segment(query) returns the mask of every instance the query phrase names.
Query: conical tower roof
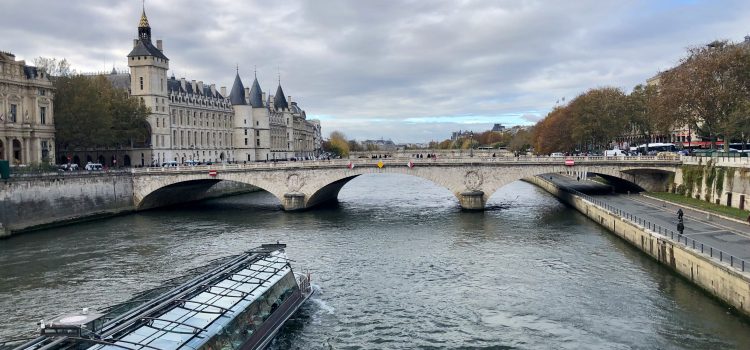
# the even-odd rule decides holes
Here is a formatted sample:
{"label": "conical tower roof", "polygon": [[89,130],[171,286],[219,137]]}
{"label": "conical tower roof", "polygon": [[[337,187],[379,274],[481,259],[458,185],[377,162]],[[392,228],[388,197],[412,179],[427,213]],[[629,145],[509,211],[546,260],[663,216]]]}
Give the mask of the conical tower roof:
{"label": "conical tower roof", "polygon": [[254,81],[250,90],[249,103],[252,107],[257,108],[263,107],[262,92],[261,88],[256,77]]}
{"label": "conical tower roof", "polygon": [[277,89],[276,93],[274,97],[274,108],[278,110],[279,109],[288,109],[288,104],[286,99],[282,88],[280,84]]}
{"label": "conical tower roof", "polygon": [[247,105],[244,93],[244,86],[238,73],[237,72],[230,94],[230,101],[232,105]]}
{"label": "conical tower roof", "polygon": [[145,28],[150,27],[147,17],[145,13],[145,7],[142,11],[142,15],[140,19],[139,26],[139,28]]}

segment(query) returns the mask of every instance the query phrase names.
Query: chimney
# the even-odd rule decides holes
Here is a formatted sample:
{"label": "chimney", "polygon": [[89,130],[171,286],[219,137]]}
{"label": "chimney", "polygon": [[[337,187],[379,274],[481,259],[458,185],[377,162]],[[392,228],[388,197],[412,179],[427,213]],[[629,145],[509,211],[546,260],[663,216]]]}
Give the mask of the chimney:
{"label": "chimney", "polygon": [[244,90],[245,98],[248,99],[250,95],[249,92],[250,92],[250,88],[245,87]]}
{"label": "chimney", "polygon": [[220,89],[221,95],[226,98],[227,96],[227,92],[225,91],[227,91],[225,86],[222,86]]}
{"label": "chimney", "polygon": [[197,94],[197,85],[196,80],[191,80],[191,86],[193,93],[193,94]]}
{"label": "chimney", "polygon": [[135,47],[137,44],[138,43],[138,39],[133,39],[133,46]]}
{"label": "chimney", "polygon": [[290,105],[292,102],[292,97],[293,96],[289,95],[287,97],[287,101]]}
{"label": "chimney", "polygon": [[163,51],[162,44],[162,40],[157,40],[156,43],[157,48],[159,51]]}
{"label": "chimney", "polygon": [[197,84],[199,93],[202,94],[204,93],[204,86],[203,81],[198,81],[198,83]]}
{"label": "chimney", "polygon": [[267,100],[267,96],[266,92],[262,92],[262,100],[265,102]]}
{"label": "chimney", "polygon": [[216,88],[215,84],[211,84],[210,87],[210,89],[212,96],[216,95]]}

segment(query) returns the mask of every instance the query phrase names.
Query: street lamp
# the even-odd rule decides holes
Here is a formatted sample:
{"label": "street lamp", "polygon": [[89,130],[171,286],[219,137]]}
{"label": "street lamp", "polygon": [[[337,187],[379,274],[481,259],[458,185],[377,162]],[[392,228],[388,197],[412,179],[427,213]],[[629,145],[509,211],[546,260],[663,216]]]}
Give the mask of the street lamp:
{"label": "street lamp", "polygon": [[470,131],[470,157],[473,157],[473,131]]}

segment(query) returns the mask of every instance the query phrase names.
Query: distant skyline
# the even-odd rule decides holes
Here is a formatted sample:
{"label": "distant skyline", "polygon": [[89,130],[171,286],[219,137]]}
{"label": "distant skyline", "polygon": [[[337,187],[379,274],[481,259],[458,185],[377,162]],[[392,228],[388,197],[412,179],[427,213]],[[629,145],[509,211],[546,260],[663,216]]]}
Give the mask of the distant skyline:
{"label": "distant skyline", "polygon": [[[529,125],[544,117],[558,102],[562,103],[593,87],[612,86],[627,90],[677,63],[689,47],[702,45],[721,38],[737,42],[750,32],[750,1],[657,1],[465,1],[341,1],[327,0],[250,3],[220,0],[146,0],[145,6],[154,38],[163,40],[165,53],[170,59],[170,74],[230,88],[237,64],[246,86],[252,79],[255,68],[264,92],[275,93],[279,74],[284,91],[306,111],[309,119],[320,118],[325,136],[336,129],[357,140],[385,138],[398,143],[439,141],[450,137],[452,131],[464,130],[485,131],[497,122],[507,126]],[[70,1],[4,0],[0,5],[4,20],[0,48],[31,64],[36,56],[66,58],[79,73],[127,69],[126,55],[131,49],[141,11],[141,0],[74,0]]]}

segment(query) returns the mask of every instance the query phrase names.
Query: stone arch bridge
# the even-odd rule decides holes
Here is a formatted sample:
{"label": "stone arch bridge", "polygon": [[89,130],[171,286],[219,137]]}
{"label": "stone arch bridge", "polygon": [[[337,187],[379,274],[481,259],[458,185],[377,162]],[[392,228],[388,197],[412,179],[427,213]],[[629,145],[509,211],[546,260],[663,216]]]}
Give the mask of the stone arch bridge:
{"label": "stone arch bridge", "polygon": [[242,164],[188,167],[133,169],[134,204],[137,209],[146,209],[161,205],[163,197],[201,187],[206,188],[220,181],[233,181],[258,187],[274,195],[287,211],[307,209],[336,200],[340,190],[347,182],[363,174],[393,173],[417,176],[449,189],[458,199],[462,208],[470,210],[482,210],[489,197],[502,186],[524,178],[547,173],[575,172],[584,173],[595,173],[607,178],[626,181],[646,190],[666,190],[669,180],[679,168],[680,160],[663,160],[652,157],[577,157],[561,158],[539,157],[504,158],[467,158],[452,159],[368,159]]}

